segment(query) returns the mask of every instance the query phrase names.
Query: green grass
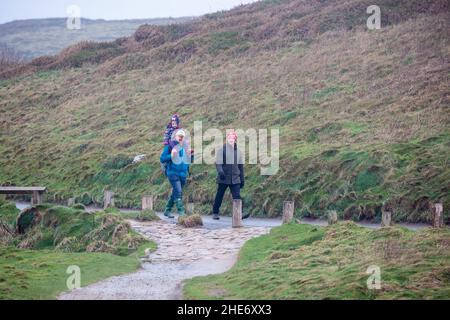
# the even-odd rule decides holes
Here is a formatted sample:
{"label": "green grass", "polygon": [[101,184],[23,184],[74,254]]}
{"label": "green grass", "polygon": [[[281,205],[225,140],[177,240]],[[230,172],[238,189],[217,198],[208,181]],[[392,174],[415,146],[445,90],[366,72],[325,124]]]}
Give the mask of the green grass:
{"label": "green grass", "polygon": [[[414,232],[401,228],[394,227],[375,230],[359,227],[349,221],[328,227],[318,227],[307,225],[290,224],[272,229],[271,233],[248,241],[240,251],[238,261],[231,270],[223,274],[192,278],[185,283],[184,294],[187,299],[448,299],[450,295],[450,252],[447,247],[450,237],[450,229],[426,229]],[[381,290],[368,290],[366,283],[369,275],[365,272],[372,264],[381,268]]]}
{"label": "green grass", "polygon": [[153,221],[160,220],[160,218],[159,218],[154,210],[145,210],[143,211],[123,212],[120,213],[121,217],[125,218],[126,219],[134,219],[144,221]]}
{"label": "green grass", "polygon": [[7,201],[4,198],[4,196],[0,195],[0,221],[1,221],[6,224],[11,228],[14,229],[16,224],[16,219],[19,212],[19,210],[18,210],[13,202]]}
{"label": "green grass", "polygon": [[212,54],[215,54],[221,51],[223,51],[239,45],[242,45],[246,42],[240,36],[238,32],[229,31],[225,32],[217,33],[212,34],[210,39],[211,43],[207,51]]}
{"label": "green grass", "polygon": [[50,250],[27,250],[10,247],[0,246],[0,300],[13,299],[55,299],[58,294],[67,290],[66,280],[70,275],[66,273],[68,267],[72,265],[76,265],[80,267],[81,273],[81,286],[85,286],[108,277],[133,272],[139,268],[140,262],[135,253],[129,256],[118,256],[106,253],[67,253]]}

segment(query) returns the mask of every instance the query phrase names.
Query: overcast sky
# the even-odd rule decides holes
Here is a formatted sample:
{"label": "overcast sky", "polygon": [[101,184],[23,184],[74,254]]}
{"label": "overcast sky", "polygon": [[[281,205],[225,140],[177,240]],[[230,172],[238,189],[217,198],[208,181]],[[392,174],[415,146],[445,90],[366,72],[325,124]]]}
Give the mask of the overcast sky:
{"label": "overcast sky", "polygon": [[196,16],[208,13],[232,8],[240,4],[244,4],[257,1],[255,0],[1,0],[0,5],[0,24],[14,20],[55,17],[67,17],[67,8],[71,5],[76,5],[80,7],[82,17],[96,19],[131,19],[165,17]]}

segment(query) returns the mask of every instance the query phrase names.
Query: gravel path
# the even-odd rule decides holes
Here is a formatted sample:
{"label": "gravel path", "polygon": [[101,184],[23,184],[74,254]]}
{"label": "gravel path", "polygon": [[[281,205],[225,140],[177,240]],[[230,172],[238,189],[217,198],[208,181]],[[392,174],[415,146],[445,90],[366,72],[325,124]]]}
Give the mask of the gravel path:
{"label": "gravel path", "polygon": [[248,227],[232,229],[230,225],[226,228],[217,228],[213,229],[205,228],[187,229],[165,220],[154,222],[144,222],[130,221],[133,228],[144,235],[155,241],[158,245],[158,249],[142,259],[142,268],[135,273],[113,277],[85,287],[61,294],[58,298],[63,300],[104,299],[124,299],[128,300],[155,299],[182,299],[182,281],[197,276],[226,272],[235,263],[239,249],[248,239],[267,233],[271,227]]}

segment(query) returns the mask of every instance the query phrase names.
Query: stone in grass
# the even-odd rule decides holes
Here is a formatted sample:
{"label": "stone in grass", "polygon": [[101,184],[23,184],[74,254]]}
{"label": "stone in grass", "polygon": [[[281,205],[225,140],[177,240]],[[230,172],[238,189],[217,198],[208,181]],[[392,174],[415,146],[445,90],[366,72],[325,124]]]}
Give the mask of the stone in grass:
{"label": "stone in grass", "polygon": [[182,226],[187,228],[191,228],[199,226],[203,226],[203,224],[201,216],[198,214],[194,214],[190,215],[185,215],[178,218],[178,224]]}
{"label": "stone in grass", "polygon": [[160,220],[160,219],[156,213],[152,210],[144,210],[140,212],[137,218],[138,221],[153,221]]}

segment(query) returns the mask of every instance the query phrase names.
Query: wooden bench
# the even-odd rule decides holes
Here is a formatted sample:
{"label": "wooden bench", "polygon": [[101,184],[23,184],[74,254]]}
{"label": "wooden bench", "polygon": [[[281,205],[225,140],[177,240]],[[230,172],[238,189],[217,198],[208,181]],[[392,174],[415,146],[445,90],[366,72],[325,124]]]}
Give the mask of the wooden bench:
{"label": "wooden bench", "polygon": [[0,194],[32,194],[32,205],[41,204],[42,202],[42,194],[46,191],[46,187],[26,187],[6,186],[0,186]]}

